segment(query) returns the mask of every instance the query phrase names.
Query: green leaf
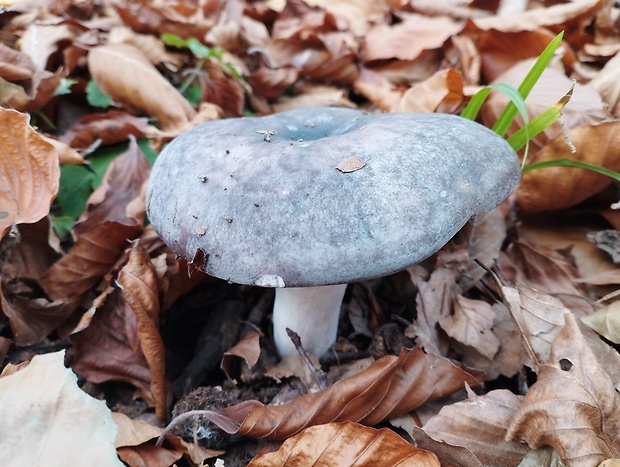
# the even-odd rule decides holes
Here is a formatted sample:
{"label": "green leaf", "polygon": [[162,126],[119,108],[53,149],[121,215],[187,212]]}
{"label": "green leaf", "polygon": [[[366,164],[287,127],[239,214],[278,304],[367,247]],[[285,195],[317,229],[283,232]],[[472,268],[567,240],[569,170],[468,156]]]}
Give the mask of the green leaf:
{"label": "green leaf", "polygon": [[208,58],[214,55],[213,49],[203,44],[196,38],[192,37],[187,40],[187,45],[189,49],[195,57],[200,58]]}
{"label": "green leaf", "polygon": [[151,140],[147,138],[142,138],[137,141],[139,147],[142,151],[150,165],[153,165],[158,155],[158,153],[154,151],[151,144]]}
{"label": "green leaf", "polygon": [[184,94],[186,98],[191,105],[195,107],[199,105],[203,92],[203,87],[198,84],[193,85],[189,85],[185,91]]}
{"label": "green leaf", "polygon": [[76,81],[78,80],[72,79],[62,78],[61,81],[53,93],[54,96],[66,95],[71,93],[71,87],[78,82]]}
{"label": "green leaf", "polygon": [[577,161],[565,158],[561,159],[558,159],[540,162],[528,165],[522,169],[523,174],[529,171],[553,167],[570,167],[584,169],[605,175],[615,180],[620,182],[620,173],[598,166]]}
{"label": "green leaf", "polygon": [[55,204],[60,207],[62,217],[69,217],[75,220],[83,213],[87,200],[94,188],[95,173],[88,166],[82,165],[63,165],[60,170],[60,185],[58,194],[55,200]]}
{"label": "green leaf", "polygon": [[464,109],[462,110],[461,115],[463,117],[471,120],[475,120],[484,102],[490,93],[492,89],[487,86],[476,93],[470,100]]}
{"label": "green leaf", "polygon": [[183,39],[179,36],[175,34],[166,32],[161,35],[160,38],[164,44],[170,46],[178,48],[187,48],[188,44],[186,40]]}
{"label": "green leaf", "polygon": [[68,216],[58,216],[60,217],[51,216],[52,226],[58,237],[62,239],[68,236],[75,223],[76,219],[72,217]]}
{"label": "green leaf", "polygon": [[90,105],[94,107],[107,108],[111,105],[112,99],[101,90],[92,78],[88,83],[86,87],[86,94],[87,100]]}

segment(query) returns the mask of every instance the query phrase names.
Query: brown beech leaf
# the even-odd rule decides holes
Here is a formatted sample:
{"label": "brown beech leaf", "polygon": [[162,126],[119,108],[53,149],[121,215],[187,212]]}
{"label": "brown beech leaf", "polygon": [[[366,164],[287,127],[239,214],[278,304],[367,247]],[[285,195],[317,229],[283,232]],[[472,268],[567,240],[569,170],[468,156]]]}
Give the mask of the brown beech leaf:
{"label": "brown beech leaf", "polygon": [[[506,224],[500,208],[497,208],[489,212],[478,215],[471,219],[461,231],[459,235],[463,238],[468,247],[469,262],[460,269],[460,275],[457,281],[463,290],[467,290],[476,284],[487,272],[478,264],[491,265],[496,261],[500,254],[501,249],[506,236]],[[479,263],[475,262],[476,259]]]}
{"label": "brown beech leaf", "polygon": [[133,116],[125,112],[117,111],[113,110],[103,114],[89,114],[75,122],[60,138],[61,141],[75,148],[87,148],[92,145],[95,141],[100,140],[102,145],[109,145],[127,140],[130,134],[138,138],[144,136],[155,128],[149,125],[147,119]]}
{"label": "brown beech leaf", "polygon": [[13,334],[15,343],[21,346],[33,345],[39,343],[70,316],[79,304],[78,300],[74,298],[52,301],[45,298],[34,298],[29,294],[20,294],[18,290],[14,291],[12,286],[19,288],[20,282],[16,284],[4,284],[0,290],[0,300],[3,314],[7,317]]}
{"label": "brown beech leaf", "polygon": [[596,332],[610,341],[616,344],[620,344],[620,301],[616,301],[609,305],[593,313],[593,314],[582,317],[583,322]]}
{"label": "brown beech leaf", "polygon": [[[140,50],[128,44],[111,44],[92,48],[88,56],[88,65],[92,78],[105,93],[132,112],[144,113],[158,120],[164,131],[178,130],[184,127],[196,116],[196,112],[188,102],[159,72],[144,56]],[[125,76],[129,79],[118,79],[119,76]]]}
{"label": "brown beech leaf", "polygon": [[235,345],[224,353],[220,366],[229,378],[232,379],[232,363],[242,358],[247,368],[252,368],[258,362],[260,355],[260,333],[253,331],[247,334]]}
{"label": "brown beech leaf", "polygon": [[620,54],[616,54],[612,59],[608,61],[605,65],[590,82],[590,86],[597,90],[609,107],[610,112],[618,119],[620,116]]}
{"label": "brown beech leaf", "polygon": [[58,154],[59,158],[60,165],[71,164],[76,164],[83,165],[87,163],[84,159],[83,156],[70,146],[50,136],[43,134],[39,135],[46,141],[52,145]]}
{"label": "brown beech leaf", "polygon": [[379,2],[360,0],[307,0],[306,3],[312,6],[320,6],[340,20],[347,22],[352,32],[357,36],[363,36],[373,24],[378,24],[385,23],[390,12],[389,5],[385,2]]}
{"label": "brown beech leaf", "polygon": [[156,426],[139,419],[132,419],[121,413],[112,412],[112,416],[118,428],[118,433],[116,439],[116,445],[119,456],[128,466],[168,467],[175,464],[183,455],[187,455],[195,465],[202,465],[205,459],[221,455],[223,451],[208,450],[196,444],[188,443],[174,435],[167,435],[162,446],[158,446],[154,443],[164,430]]}
{"label": "brown beech leaf", "polygon": [[595,356],[589,348],[573,316],[568,313],[565,325],[554,341],[549,359],[541,368],[536,382],[526,394],[524,403],[514,417],[509,427],[506,439],[517,437],[525,440],[532,449],[547,445],[553,446],[560,454],[564,463],[573,466],[592,466],[612,457],[618,457],[620,450],[620,398],[609,376],[601,367]]}
{"label": "brown beech leaf", "polygon": [[355,104],[347,98],[348,92],[345,88],[302,82],[295,85],[295,96],[291,97],[281,97],[271,105],[276,113],[299,108],[320,106],[331,107],[343,107],[356,108]]}
{"label": "brown beech leaf", "polygon": [[347,420],[359,422],[366,425],[374,425],[388,418],[408,412],[427,402],[450,394],[462,388],[464,383],[480,385],[481,372],[463,369],[448,359],[427,354],[418,348],[403,349],[398,357],[388,356],[381,358],[367,369],[351,377],[342,380],[322,391],[305,395],[293,401],[279,405],[266,406],[255,400],[248,401],[223,409],[200,413],[229,433],[269,439],[281,439],[292,436],[308,426]]}
{"label": "brown beech leaf", "polygon": [[459,295],[454,302],[454,314],[446,317],[439,321],[439,325],[450,337],[467,346],[472,347],[478,352],[490,360],[493,358],[498,351],[500,346],[500,341],[492,331],[494,318],[494,313],[489,303],[483,301],[472,299]]}
{"label": "brown beech leaf", "polygon": [[556,250],[540,245],[530,243],[524,240],[517,240],[509,245],[506,251],[499,256],[499,263],[504,274],[510,282],[523,285],[540,291],[552,293],[579,296],[581,292],[577,285],[577,274],[569,259]]}
{"label": "brown beech leaf", "polygon": [[68,254],[55,263],[41,280],[42,285],[50,297],[61,300],[74,296],[78,296],[87,292],[100,281],[103,276],[108,273],[128,245],[128,241],[137,237],[141,230],[141,226],[124,224],[117,222],[106,222],[95,226],[79,236],[77,241]]}
{"label": "brown beech leaf", "polygon": [[[528,172],[524,174],[517,190],[517,202],[523,211],[534,212],[564,209],[575,205],[598,193],[613,182],[611,178],[591,171],[566,167],[553,167]],[[577,150],[573,154],[566,143],[563,135],[557,136],[546,144],[544,148],[537,153],[536,162],[567,158],[616,171],[620,171],[620,120],[593,125],[583,125],[568,131],[568,137]]]}
{"label": "brown beech leaf", "polygon": [[437,263],[428,280],[418,274],[420,266],[416,265],[408,268],[412,281],[419,291],[416,300],[417,319],[405,330],[405,335],[410,338],[414,338],[417,344],[429,352],[440,355],[444,355],[448,352],[449,343],[445,336],[438,327],[439,320],[451,314],[453,301],[460,291],[456,282],[461,266],[468,261],[466,245],[457,246],[453,244],[449,244],[437,254]]}
{"label": "brown beech leaf", "polygon": [[158,329],[158,317],[160,309],[159,298],[160,293],[158,276],[154,266],[139,242],[135,242],[126,265],[122,268],[117,279],[117,283],[122,292],[122,297],[134,312],[138,322],[138,332],[140,347],[147,361],[151,375],[151,382],[150,387],[155,403],[156,415],[163,421],[166,417],[167,405],[165,371],[165,356],[164,345]]}
{"label": "brown beech leaf", "polygon": [[463,24],[446,17],[430,17],[412,14],[405,17],[404,21],[395,25],[379,25],[372,28],[365,37],[364,44],[360,54],[361,60],[366,63],[376,60],[389,59],[395,58],[401,60],[414,60],[425,50],[441,48],[450,37],[459,33],[463,28]]}
{"label": "brown beech leaf", "polygon": [[9,81],[15,81],[26,80],[32,77],[36,70],[36,68],[30,57],[26,54],[16,50],[0,42],[0,77],[1,77]]}
{"label": "brown beech leaf", "polygon": [[382,110],[389,111],[396,108],[402,96],[403,92],[399,90],[384,76],[378,72],[365,67],[361,67],[359,75],[353,84],[355,91],[361,94]]}
{"label": "brown beech leaf", "polygon": [[155,406],[157,402],[151,389],[152,377],[149,365],[141,346],[140,324],[136,314],[123,298],[120,289],[116,288],[106,295],[101,306],[97,308],[87,328],[70,336],[69,340],[75,347],[75,359],[72,365],[76,372],[88,380],[97,383],[108,381],[122,381],[127,382],[138,388],[142,397],[151,406]]}
{"label": "brown beech leaf", "polygon": [[78,387],[76,375],[64,366],[65,353],[62,351],[36,356],[27,364],[3,373],[0,377],[0,416],[3,421],[0,425],[1,453],[4,465],[20,466],[49,464],[52,458],[57,465],[79,465],[120,467],[124,465],[118,458],[114,445],[117,428],[105,403],[88,395]]}
{"label": "brown beech leaf", "polygon": [[559,26],[563,25],[566,29],[566,23],[579,22],[585,23],[593,18],[594,14],[606,0],[584,0],[578,2],[564,3],[552,5],[545,8],[532,9],[519,13],[513,14],[506,16],[491,16],[483,18],[474,18],[472,21],[477,27],[483,30],[495,29],[506,32],[531,31],[546,27]]}
{"label": "brown beech leaf", "polygon": [[525,286],[512,287],[503,285],[502,290],[504,302],[508,307],[524,343],[526,349],[533,363],[527,361],[524,354],[524,363],[530,366],[537,372],[539,366],[548,360],[552,342],[562,329],[565,317],[570,312],[558,298]]}
{"label": "brown beech leaf", "polygon": [[450,69],[440,70],[428,79],[414,85],[405,92],[395,109],[392,111],[401,112],[436,112],[441,106],[441,112],[446,113],[455,113],[462,104],[464,99],[463,92],[463,82],[462,75],[457,71],[451,68]]}
{"label": "brown beech leaf", "polygon": [[[500,76],[518,63],[525,60],[538,57],[556,35],[547,29],[539,29],[532,31],[503,32],[495,29],[491,29],[483,32],[477,42],[480,52],[482,74],[487,82],[499,81]],[[576,59],[568,50],[564,50],[563,64],[567,66]]]}
{"label": "brown beech leaf", "polygon": [[444,406],[439,413],[424,424],[423,430],[435,440],[440,440],[452,445],[465,447],[472,452],[483,465],[490,466],[494,465],[517,466],[528,450],[524,445],[518,442],[504,440],[510,421],[522,404],[523,399],[507,390],[494,390],[480,397],[470,392],[467,400]]}
{"label": "brown beech leaf", "polygon": [[71,23],[67,22],[58,24],[39,24],[35,23],[26,28],[20,40],[20,50],[31,58],[37,69],[44,70],[47,68],[48,61],[51,55],[57,51],[59,42],[71,40],[80,32],[76,26],[77,22]]}
{"label": "brown beech leaf", "polygon": [[29,124],[29,116],[16,111],[0,108],[0,125],[3,129],[0,139],[0,239],[5,236],[13,223],[34,223],[48,214],[50,206],[58,191],[60,175],[58,154],[52,145],[45,141]]}
{"label": "brown beech leaf", "polygon": [[130,143],[126,152],[115,159],[108,167],[100,186],[90,195],[83,213],[75,227],[75,231],[78,237],[83,233],[106,222],[117,222],[129,225],[141,226],[144,222],[144,218],[146,210],[145,199],[145,191],[150,171],[150,166],[142,151],[139,147],[134,137],[130,135]]}
{"label": "brown beech leaf", "polygon": [[439,467],[440,463],[432,452],[420,449],[410,444],[391,430],[384,428],[379,430],[363,426],[353,422],[348,421],[310,427],[285,441],[277,452],[265,454],[252,460],[248,467],[281,467],[293,465],[300,467],[310,467],[320,465],[337,465],[341,467],[358,467],[371,465],[378,467],[406,466],[411,467]]}

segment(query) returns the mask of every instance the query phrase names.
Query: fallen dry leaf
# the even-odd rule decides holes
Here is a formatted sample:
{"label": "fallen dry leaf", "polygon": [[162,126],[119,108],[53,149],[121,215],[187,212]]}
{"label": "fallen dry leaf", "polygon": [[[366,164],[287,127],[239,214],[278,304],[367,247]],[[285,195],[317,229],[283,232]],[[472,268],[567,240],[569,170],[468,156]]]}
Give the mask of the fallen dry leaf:
{"label": "fallen dry leaf", "polygon": [[[105,93],[131,111],[139,113],[145,113],[158,121],[164,131],[171,131],[181,129],[196,116],[196,112],[187,101],[159,72],[144,56],[140,50],[128,44],[111,44],[92,48],[88,56],[88,67],[93,79]],[[118,80],[119,75],[130,76],[131,79]]]}
{"label": "fallen dry leaf", "polygon": [[597,9],[603,4],[605,0],[583,0],[576,2],[558,4],[539,9],[533,9],[519,13],[512,14],[508,16],[491,16],[484,18],[474,18],[472,21],[475,26],[483,30],[495,29],[504,32],[531,31],[545,27],[550,27],[564,24],[565,26],[572,22],[585,24],[586,19],[591,19],[594,15]]}
{"label": "fallen dry leaf", "polygon": [[379,359],[369,368],[349,378],[340,381],[320,392],[304,395],[291,402],[268,407],[253,399],[224,409],[199,412],[228,433],[270,439],[281,439],[294,435],[308,426],[347,420],[356,421],[366,425],[374,425],[387,418],[408,412],[427,402],[447,395],[463,387],[465,383],[478,385],[481,376],[478,372],[461,368],[449,360],[424,353],[420,348],[403,349],[399,357],[389,356]]}
{"label": "fallen dry leaf", "polygon": [[167,467],[172,465],[186,454],[195,465],[202,465],[205,459],[221,455],[223,451],[208,450],[197,445],[188,443],[173,435],[168,435],[162,446],[157,446],[155,442],[162,433],[162,429],[143,420],[132,419],[122,413],[111,413],[118,428],[118,433],[116,439],[116,445],[119,456],[129,467]]}
{"label": "fallen dry leaf", "polygon": [[429,78],[410,87],[403,95],[397,105],[392,111],[399,112],[430,112],[455,113],[461,106],[464,100],[463,91],[463,80],[461,74],[450,67],[449,69],[439,71]]}
{"label": "fallen dry leaf", "polygon": [[310,467],[320,465],[337,465],[341,467],[359,467],[371,465],[378,467],[390,467],[398,465],[404,467],[440,467],[439,461],[433,453],[415,447],[387,428],[379,430],[363,426],[353,422],[348,421],[310,427],[285,441],[277,452],[265,454],[252,460],[248,467],[281,467],[293,465],[300,467]]}
{"label": "fallen dry leaf", "polygon": [[424,424],[423,430],[435,440],[440,440],[452,445],[464,447],[471,451],[482,464],[486,466],[498,465],[511,466],[517,466],[527,452],[527,447],[516,441],[505,441],[504,438],[510,421],[522,404],[523,399],[507,390],[494,390],[480,397],[470,392],[467,400],[444,406],[439,413]]}
{"label": "fallen dry leaf", "polygon": [[600,366],[596,358],[589,348],[573,316],[567,313],[564,328],[554,340],[551,353],[540,369],[536,383],[529,388],[523,404],[511,422],[506,439],[517,437],[524,439],[532,449],[547,445],[553,446],[560,454],[564,463],[573,466],[592,466],[612,457],[617,457],[620,450],[620,395],[616,392],[609,376]]}
{"label": "fallen dry leaf", "polygon": [[6,235],[12,223],[34,223],[48,214],[52,201],[58,192],[60,175],[58,154],[51,144],[45,141],[29,124],[29,116],[13,110],[0,108],[0,126],[5,129],[0,137],[0,208],[0,239]]}
{"label": "fallen dry leaf", "polygon": [[75,232],[79,240],[81,234],[106,222],[118,222],[128,225],[143,226],[146,211],[145,192],[150,172],[150,166],[134,137],[129,136],[130,143],[126,152],[118,157],[109,165],[99,186],[90,196],[83,213],[75,227]]}
{"label": "fallen dry leaf", "polygon": [[354,172],[363,168],[367,164],[356,156],[351,156],[339,163],[335,168],[343,173],[349,173]]}
{"label": "fallen dry leaf", "polygon": [[225,352],[220,365],[222,369],[231,380],[232,378],[232,367],[235,361],[242,359],[247,367],[248,368],[252,368],[258,362],[260,355],[260,333],[252,331],[248,333],[235,345],[230,349]]}
{"label": "fallen dry leaf", "polygon": [[[565,167],[553,167],[530,171],[524,174],[517,190],[517,203],[525,212],[534,212],[565,209],[581,202],[598,193],[613,182],[611,178],[588,170]],[[537,162],[566,158],[620,172],[620,120],[596,125],[583,125],[568,131],[568,137],[575,147],[577,152],[572,153],[562,134],[548,142],[536,155]]]}
{"label": "fallen dry leaf", "polygon": [[620,344],[620,301],[616,301],[605,307],[591,314],[581,318],[583,322],[596,332],[610,341],[616,344]]}
{"label": "fallen dry leaf", "polygon": [[137,241],[130,252],[127,263],[120,272],[116,282],[122,293],[122,297],[135,313],[138,322],[137,326],[140,348],[146,359],[151,375],[150,389],[153,395],[157,417],[162,420],[166,420],[167,412],[167,383],[165,377],[165,353],[163,341],[159,333],[158,320],[160,309],[159,298],[160,294],[159,281],[156,270],[149,257]]}
{"label": "fallen dry leaf", "polygon": [[150,131],[155,129],[148,124],[148,119],[133,116],[125,112],[117,111],[113,110],[103,114],[89,114],[75,122],[60,138],[60,140],[75,148],[86,149],[99,140],[101,145],[108,145],[127,140],[130,134],[138,138],[144,136]]}
{"label": "fallen dry leaf", "polygon": [[430,18],[425,16],[412,14],[405,17],[404,21],[395,25],[379,25],[372,28],[364,38],[364,45],[360,53],[361,60],[366,63],[377,60],[390,59],[395,58],[401,60],[414,60],[425,50],[440,48],[451,36],[459,33],[463,29],[463,24],[444,17]]}
{"label": "fallen dry leaf", "polygon": [[438,355],[446,355],[448,348],[448,342],[438,326],[439,321],[451,314],[453,301],[460,291],[456,281],[461,265],[468,261],[467,253],[465,245],[458,246],[449,244],[437,253],[437,263],[429,279],[417,274],[421,266],[416,265],[407,269],[414,284],[418,289],[416,300],[417,319],[404,331],[406,336],[415,340],[417,344],[428,352]]}
{"label": "fallen dry leaf", "polygon": [[2,440],[0,455],[3,464],[17,466],[49,464],[51,459],[58,465],[87,465],[95,467],[124,466],[117,455],[114,444],[117,428],[105,403],[89,396],[78,387],[76,375],[64,366],[65,351],[34,356],[29,364],[6,376],[0,376],[0,416],[3,421],[0,427],[0,436]]}
{"label": "fallen dry leaf", "polygon": [[601,96],[608,106],[610,111],[616,118],[620,118],[620,55],[616,55],[610,59],[595,77],[590,81],[589,85],[601,94]]}
{"label": "fallen dry leaf", "polygon": [[465,345],[473,348],[478,352],[490,360],[493,358],[498,351],[500,346],[500,341],[492,331],[494,318],[494,314],[491,305],[481,300],[469,299],[459,294],[454,302],[454,313],[440,320],[439,324],[444,331],[452,338]]}
{"label": "fallen dry leaf", "polygon": [[525,363],[537,372],[539,366],[548,360],[552,343],[562,329],[565,318],[570,312],[558,298],[525,286],[503,286],[501,289],[505,303],[509,309],[518,330],[522,337],[527,354],[524,358]]}

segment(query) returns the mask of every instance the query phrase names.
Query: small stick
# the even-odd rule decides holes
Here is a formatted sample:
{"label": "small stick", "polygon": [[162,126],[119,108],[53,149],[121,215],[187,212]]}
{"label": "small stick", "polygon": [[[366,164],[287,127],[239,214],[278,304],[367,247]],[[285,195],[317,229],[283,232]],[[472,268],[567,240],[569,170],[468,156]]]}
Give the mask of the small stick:
{"label": "small stick", "polygon": [[293,343],[296,349],[306,364],[309,368],[312,374],[314,380],[320,390],[326,389],[327,385],[327,376],[321,369],[316,367],[303,347],[300,336],[295,332],[289,328],[286,328],[286,332]]}

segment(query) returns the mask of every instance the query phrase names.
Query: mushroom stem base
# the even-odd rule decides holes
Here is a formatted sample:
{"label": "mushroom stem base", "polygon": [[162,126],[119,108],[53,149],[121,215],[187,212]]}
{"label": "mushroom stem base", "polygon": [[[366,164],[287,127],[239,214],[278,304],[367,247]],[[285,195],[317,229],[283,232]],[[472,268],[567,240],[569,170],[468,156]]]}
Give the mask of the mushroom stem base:
{"label": "mushroom stem base", "polygon": [[336,339],[341,305],[347,284],[325,286],[297,288],[277,288],[276,293],[273,314],[274,338],[278,353],[282,357],[299,355],[286,331],[287,327],[300,335],[303,348],[309,353],[319,358],[327,352]]}

